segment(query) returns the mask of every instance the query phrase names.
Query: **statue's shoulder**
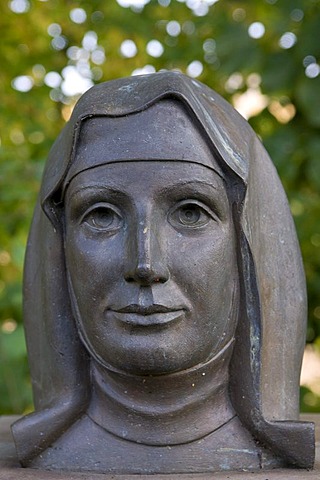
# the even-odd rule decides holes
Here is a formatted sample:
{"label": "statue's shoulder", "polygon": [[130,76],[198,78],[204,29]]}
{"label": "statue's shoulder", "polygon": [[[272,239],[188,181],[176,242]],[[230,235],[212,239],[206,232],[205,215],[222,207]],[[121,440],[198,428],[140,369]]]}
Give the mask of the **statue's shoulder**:
{"label": "statue's shoulder", "polygon": [[199,472],[199,462],[203,467],[204,463],[207,471],[212,472],[221,470],[225,462],[226,454],[232,459],[228,466],[228,470],[256,470],[281,467],[282,463],[273,454],[256,443],[249,432],[242,425],[237,416],[209,435],[196,441],[185,444],[170,446],[161,446],[143,445],[122,439],[108,432],[95,423],[88,415],[84,415],[51,446],[34,461],[33,468],[42,468],[55,470],[84,471],[90,471],[126,474],[133,471],[137,474],[150,470],[150,465],[154,465],[154,458],[158,459],[159,471],[172,471],[173,465],[177,473]]}

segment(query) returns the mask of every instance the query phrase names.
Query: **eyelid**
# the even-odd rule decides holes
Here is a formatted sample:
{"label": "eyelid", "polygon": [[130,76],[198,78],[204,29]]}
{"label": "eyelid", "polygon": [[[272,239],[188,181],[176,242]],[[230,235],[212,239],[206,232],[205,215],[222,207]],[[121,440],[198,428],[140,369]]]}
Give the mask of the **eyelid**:
{"label": "eyelid", "polygon": [[190,204],[192,205],[196,205],[207,213],[213,220],[218,221],[219,217],[218,213],[214,212],[211,208],[201,201],[196,199],[193,199],[189,198],[191,199],[186,199],[179,202],[170,210],[169,215],[170,215],[177,210],[177,209]]}
{"label": "eyelid", "polygon": [[[219,216],[207,205],[199,200],[193,199],[186,199],[177,203],[172,207],[168,213],[167,220],[170,225],[175,229],[179,231],[185,231],[194,232],[202,230],[208,226],[212,221],[216,223],[220,220]],[[192,208],[197,207],[200,213],[200,218],[193,223],[184,222],[180,217],[179,213],[183,208],[187,207]]]}
{"label": "eyelid", "polygon": [[92,205],[88,208],[86,210],[80,217],[80,223],[82,223],[87,216],[94,211],[99,209],[102,208],[108,209],[113,211],[123,220],[123,216],[119,209],[114,205],[107,202],[99,202]]}
{"label": "eyelid", "polygon": [[85,210],[85,212],[81,215],[80,220],[80,221],[84,221],[83,220],[88,214],[97,209],[102,208],[110,209],[114,211],[121,217],[122,217],[122,215],[118,208],[114,205],[107,202],[97,202],[99,203],[95,203]]}

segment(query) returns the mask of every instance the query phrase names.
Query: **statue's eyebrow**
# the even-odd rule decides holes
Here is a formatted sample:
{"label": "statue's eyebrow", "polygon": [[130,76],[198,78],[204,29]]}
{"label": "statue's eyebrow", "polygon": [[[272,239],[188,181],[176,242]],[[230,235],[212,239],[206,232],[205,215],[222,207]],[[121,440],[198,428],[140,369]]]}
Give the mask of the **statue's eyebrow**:
{"label": "statue's eyebrow", "polygon": [[219,185],[209,181],[203,180],[194,179],[194,180],[179,181],[170,183],[162,187],[157,191],[158,195],[164,195],[162,196],[173,195],[178,195],[180,192],[184,195],[191,195],[195,194],[200,196],[211,197],[212,194],[215,197],[220,197],[219,193],[222,191],[224,192],[227,200],[227,194],[224,185],[225,184]]}
{"label": "statue's eyebrow", "polygon": [[171,184],[170,183],[164,187],[163,186],[163,190],[164,190],[172,188],[177,188],[177,186],[182,186],[190,187],[188,186],[198,185],[212,188],[216,190],[220,187],[212,182],[203,180],[191,179],[193,180],[185,180],[187,181],[180,180]]}
{"label": "statue's eyebrow", "polygon": [[89,190],[95,192],[93,193],[106,192],[110,195],[118,196],[121,195],[125,195],[123,191],[111,186],[101,185],[89,185],[87,186],[81,186],[77,187],[70,193],[69,194],[69,198],[70,200],[74,197],[84,192]]}

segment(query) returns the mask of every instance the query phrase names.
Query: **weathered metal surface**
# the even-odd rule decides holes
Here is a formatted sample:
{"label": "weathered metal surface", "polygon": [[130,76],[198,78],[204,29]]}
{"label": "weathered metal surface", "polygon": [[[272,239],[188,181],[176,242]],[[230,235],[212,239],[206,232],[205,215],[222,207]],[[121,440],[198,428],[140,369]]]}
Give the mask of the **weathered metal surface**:
{"label": "weathered metal surface", "polygon": [[24,289],[24,317],[36,411],[12,426],[21,465],[44,469],[119,474],[165,474],[267,469],[283,467],[312,467],[314,455],[313,425],[298,420],[299,375],[306,327],[305,280],[293,222],[285,194],[269,157],[247,122],[221,97],[198,82],[180,74],[168,72],[147,76],[133,77],[95,86],[82,97],[48,158],[27,248]]}

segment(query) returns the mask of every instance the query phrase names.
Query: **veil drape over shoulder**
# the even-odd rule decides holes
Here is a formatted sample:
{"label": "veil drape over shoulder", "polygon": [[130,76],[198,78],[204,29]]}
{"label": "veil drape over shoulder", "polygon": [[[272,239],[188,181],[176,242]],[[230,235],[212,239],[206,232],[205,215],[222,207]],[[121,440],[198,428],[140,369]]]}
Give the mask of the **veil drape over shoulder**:
{"label": "veil drape over shoulder", "polygon": [[312,468],[314,456],[314,425],[298,421],[299,409],[299,377],[305,339],[306,319],[306,298],[304,274],[294,226],[286,197],[270,158],[248,123],[220,96],[204,85],[179,73],[165,72],[156,74],[122,79],[100,84],[92,88],[79,100],[68,123],[51,149],[43,178],[40,196],[35,212],[28,243],[25,265],[24,290],[24,320],[36,411],[13,424],[13,432],[20,461],[25,466],[63,434],[86,410],[90,394],[89,359],[80,341],[72,314],[68,292],[60,215],[63,210],[63,187],[72,175],[74,151],[82,121],[93,116],[119,117],[139,112],[165,98],[181,101],[206,134],[214,156],[227,177],[231,178],[234,185],[234,205],[239,221],[237,227],[239,243],[239,265],[241,289],[241,308],[236,336],[235,348],[231,365],[230,393],[234,408],[243,423],[256,439],[292,465],[304,468]]}

